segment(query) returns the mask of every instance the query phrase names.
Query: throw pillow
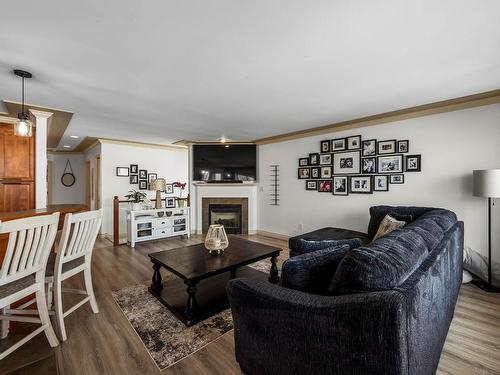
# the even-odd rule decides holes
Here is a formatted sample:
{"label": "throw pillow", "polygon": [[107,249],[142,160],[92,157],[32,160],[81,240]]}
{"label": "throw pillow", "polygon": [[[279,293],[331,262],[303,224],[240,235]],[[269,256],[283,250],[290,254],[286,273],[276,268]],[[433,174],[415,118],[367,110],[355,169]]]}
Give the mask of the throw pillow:
{"label": "throw pillow", "polygon": [[320,240],[322,241],[314,240],[309,240],[299,239],[299,249],[302,255],[304,254],[328,248],[341,246],[348,245],[350,250],[351,249],[362,246],[361,240],[357,238],[352,239],[334,240]]}
{"label": "throw pillow", "polygon": [[326,294],[328,288],[331,283],[337,267],[340,262],[349,250],[349,245],[343,245],[324,249],[296,256],[285,261],[282,266],[281,285],[287,288],[315,294]]}
{"label": "throw pillow", "polygon": [[404,227],[407,223],[408,222],[404,221],[397,220],[393,217],[391,215],[387,214],[381,222],[377,231],[373,239],[373,241],[374,241],[383,236],[397,229]]}

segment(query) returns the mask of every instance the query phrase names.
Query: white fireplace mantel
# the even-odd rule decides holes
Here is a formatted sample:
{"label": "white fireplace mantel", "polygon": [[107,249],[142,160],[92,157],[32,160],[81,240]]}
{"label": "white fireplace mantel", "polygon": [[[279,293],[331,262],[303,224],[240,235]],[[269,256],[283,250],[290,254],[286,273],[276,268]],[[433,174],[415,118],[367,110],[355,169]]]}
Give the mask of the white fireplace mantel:
{"label": "white fireplace mantel", "polygon": [[192,196],[191,202],[193,219],[194,223],[192,222],[197,234],[202,234],[202,198],[248,198],[248,230],[249,234],[254,234],[257,230],[257,203],[258,183],[199,183],[193,182],[191,192]]}

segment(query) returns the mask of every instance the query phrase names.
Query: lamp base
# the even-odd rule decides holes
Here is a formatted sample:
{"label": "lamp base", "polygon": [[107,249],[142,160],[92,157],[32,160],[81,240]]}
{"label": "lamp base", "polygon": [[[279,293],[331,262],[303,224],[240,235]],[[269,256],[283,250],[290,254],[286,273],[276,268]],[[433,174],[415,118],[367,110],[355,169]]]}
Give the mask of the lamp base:
{"label": "lamp base", "polygon": [[470,282],[474,285],[488,293],[500,293],[500,288],[497,287],[487,283],[487,282],[484,281],[479,279],[474,279]]}

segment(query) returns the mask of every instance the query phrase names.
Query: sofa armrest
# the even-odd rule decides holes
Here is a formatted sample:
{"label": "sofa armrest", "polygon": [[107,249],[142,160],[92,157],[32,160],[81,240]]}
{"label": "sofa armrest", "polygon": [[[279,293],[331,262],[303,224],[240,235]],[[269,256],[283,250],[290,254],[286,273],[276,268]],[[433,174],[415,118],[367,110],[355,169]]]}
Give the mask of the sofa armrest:
{"label": "sofa armrest", "polygon": [[228,283],[227,289],[233,315],[236,357],[244,373],[248,375],[301,373],[328,374],[368,373],[373,374],[407,374],[406,316],[403,295],[396,291],[389,291],[337,296],[320,296],[289,289],[261,281],[246,279],[234,279]]}

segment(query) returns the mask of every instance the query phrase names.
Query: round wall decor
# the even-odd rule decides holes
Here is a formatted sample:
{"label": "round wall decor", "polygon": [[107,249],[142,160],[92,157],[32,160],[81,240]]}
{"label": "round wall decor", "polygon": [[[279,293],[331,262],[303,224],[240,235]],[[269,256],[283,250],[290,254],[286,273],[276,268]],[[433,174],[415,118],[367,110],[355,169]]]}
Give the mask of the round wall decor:
{"label": "round wall decor", "polygon": [[[68,159],[64,170],[61,178],[61,182],[65,187],[69,187],[73,186],[76,180],[69,159]],[[67,172],[67,171],[69,167],[69,172]]]}

